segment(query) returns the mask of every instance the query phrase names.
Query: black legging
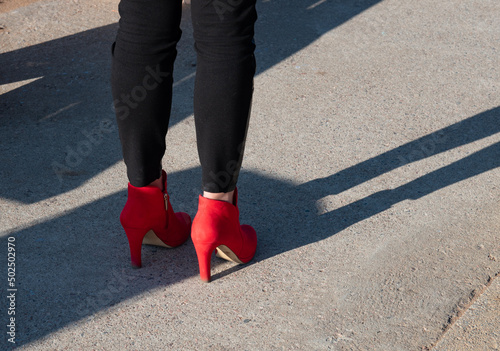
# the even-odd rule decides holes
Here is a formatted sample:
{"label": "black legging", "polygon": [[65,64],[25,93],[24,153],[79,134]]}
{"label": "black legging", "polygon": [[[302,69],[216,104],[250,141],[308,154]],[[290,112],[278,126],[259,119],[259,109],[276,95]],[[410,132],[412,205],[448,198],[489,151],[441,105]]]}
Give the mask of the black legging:
{"label": "black legging", "polygon": [[[255,70],[254,45],[254,24],[257,18],[254,0],[192,0],[191,6],[197,63],[194,97],[194,111],[198,151],[202,168],[202,187],[205,192],[229,192],[235,188],[242,160],[250,111]],[[120,0],[119,11],[121,17],[116,41],[113,45],[112,78],[112,90],[124,160],[127,167],[127,174],[131,184],[138,187],[145,186],[161,176],[161,160],[165,152],[165,139],[167,132],[172,101],[173,65],[177,54],[176,45],[181,35],[180,24],[183,0]]]}

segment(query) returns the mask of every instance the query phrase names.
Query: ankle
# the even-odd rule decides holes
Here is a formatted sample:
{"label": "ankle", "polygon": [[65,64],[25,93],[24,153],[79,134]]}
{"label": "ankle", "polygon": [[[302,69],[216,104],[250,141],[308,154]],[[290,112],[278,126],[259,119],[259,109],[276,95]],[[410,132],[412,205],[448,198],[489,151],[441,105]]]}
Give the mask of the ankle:
{"label": "ankle", "polygon": [[163,181],[162,177],[159,178],[149,184],[149,186],[153,186],[158,188],[163,191],[164,190],[163,187]]}
{"label": "ankle", "polygon": [[233,204],[234,196],[234,189],[233,191],[225,193],[213,193],[204,191],[203,193],[203,197],[213,200],[224,201]]}

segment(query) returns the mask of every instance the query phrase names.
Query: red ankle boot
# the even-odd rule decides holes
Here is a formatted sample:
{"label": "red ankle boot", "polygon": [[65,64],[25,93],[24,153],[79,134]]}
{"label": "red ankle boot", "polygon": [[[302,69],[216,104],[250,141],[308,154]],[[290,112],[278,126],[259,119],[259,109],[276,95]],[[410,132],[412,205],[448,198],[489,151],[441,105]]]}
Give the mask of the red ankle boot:
{"label": "red ankle boot", "polygon": [[200,276],[203,281],[209,282],[211,278],[210,267],[212,253],[216,248],[218,256],[233,262],[240,264],[249,262],[253,257],[255,253],[257,244],[257,237],[254,228],[248,225],[240,225],[239,220],[239,211],[237,205],[237,190],[235,188],[233,204],[223,201],[208,199],[200,195],[198,211],[193,222],[192,234],[192,238],[196,251],[198,259],[200,271]]}
{"label": "red ankle boot", "polygon": [[120,217],[120,221],[126,233],[130,245],[132,267],[141,268],[141,250],[142,244],[146,244],[162,246],[170,248],[178,246],[182,244],[188,239],[191,225],[191,217],[186,213],[181,212],[175,213],[172,209],[167,192],[167,177],[165,171],[162,171],[162,177],[164,185],[164,191],[154,186],[138,187],[128,184],[128,198],[124,208],[121,213]]}

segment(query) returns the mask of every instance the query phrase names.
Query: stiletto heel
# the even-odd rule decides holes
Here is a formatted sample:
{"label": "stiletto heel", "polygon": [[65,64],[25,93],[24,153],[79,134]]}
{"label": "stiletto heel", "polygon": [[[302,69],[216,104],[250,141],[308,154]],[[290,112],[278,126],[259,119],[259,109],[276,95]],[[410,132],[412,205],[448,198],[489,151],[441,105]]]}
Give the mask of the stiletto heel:
{"label": "stiletto heel", "polygon": [[211,260],[212,254],[216,247],[213,244],[197,243],[196,248],[195,246],[198,259],[200,272],[200,277],[202,281],[206,282],[210,282],[211,278]]}
{"label": "stiletto heel", "polygon": [[216,248],[218,256],[225,259],[239,264],[243,264],[249,262],[255,254],[257,243],[257,237],[254,228],[248,225],[240,225],[239,218],[239,211],[237,205],[237,189],[235,189],[233,201],[233,204],[223,201],[209,199],[202,196],[199,197],[199,208],[192,225],[192,239],[194,244],[198,259],[200,271],[200,277],[204,282],[209,282],[211,278],[210,266],[212,253]]}
{"label": "stiletto heel", "polygon": [[141,268],[141,252],[143,239],[147,232],[143,229],[128,228],[124,228],[129,242],[131,257],[131,263],[133,268]]}
{"label": "stiletto heel", "polygon": [[141,267],[141,250],[142,244],[156,245],[171,248],[181,245],[188,239],[190,233],[191,223],[191,219],[187,213],[180,212],[174,213],[167,192],[167,178],[166,173],[162,170],[162,174],[164,185],[164,191],[154,186],[136,187],[129,183],[128,188],[128,197],[124,208],[121,213],[120,218],[121,223],[126,233],[129,242],[132,266],[136,268]]}

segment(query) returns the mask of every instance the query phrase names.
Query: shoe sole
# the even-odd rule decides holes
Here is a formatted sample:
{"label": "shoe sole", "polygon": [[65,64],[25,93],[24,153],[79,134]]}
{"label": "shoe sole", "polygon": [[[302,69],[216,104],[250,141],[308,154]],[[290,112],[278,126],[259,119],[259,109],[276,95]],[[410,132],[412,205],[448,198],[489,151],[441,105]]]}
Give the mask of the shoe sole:
{"label": "shoe sole", "polygon": [[142,244],[149,245],[160,246],[168,248],[174,248],[171,246],[169,246],[162,241],[162,240],[157,237],[153,230],[151,230],[147,232],[143,239],[143,240]]}
{"label": "shoe sole", "polygon": [[216,256],[235,263],[240,264],[244,264],[234,253],[231,249],[224,245],[221,245],[216,248]]}

